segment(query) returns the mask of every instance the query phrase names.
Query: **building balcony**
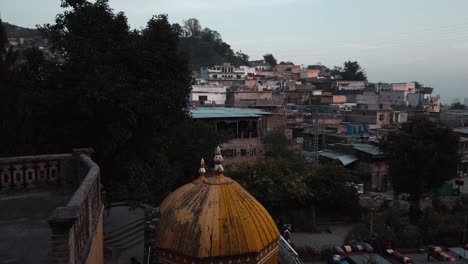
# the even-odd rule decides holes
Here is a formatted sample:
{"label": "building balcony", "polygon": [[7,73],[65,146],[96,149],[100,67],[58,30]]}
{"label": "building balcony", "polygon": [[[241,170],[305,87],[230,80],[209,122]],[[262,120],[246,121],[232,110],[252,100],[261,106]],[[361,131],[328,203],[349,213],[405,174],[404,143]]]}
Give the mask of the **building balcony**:
{"label": "building balcony", "polygon": [[103,263],[102,219],[103,205],[101,197],[100,174],[99,167],[88,157],[93,150],[87,149],[78,149],[69,154],[0,158],[0,223],[0,263]]}

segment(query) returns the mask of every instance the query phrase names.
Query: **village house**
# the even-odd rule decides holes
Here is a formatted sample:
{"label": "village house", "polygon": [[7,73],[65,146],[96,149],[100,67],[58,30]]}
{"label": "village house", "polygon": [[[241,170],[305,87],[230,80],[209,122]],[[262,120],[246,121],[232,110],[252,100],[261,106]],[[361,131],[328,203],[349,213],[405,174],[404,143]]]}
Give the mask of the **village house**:
{"label": "village house", "polygon": [[206,83],[204,84],[198,84],[192,85],[192,89],[190,97],[191,102],[193,106],[208,105],[214,105],[221,106],[225,105],[226,99],[226,87],[218,84],[212,84]]}
{"label": "village house", "polygon": [[210,124],[215,131],[223,133],[228,136],[228,142],[221,145],[225,156],[225,161],[226,165],[243,162],[254,162],[260,160],[264,157],[264,150],[262,140],[268,128],[267,117],[271,115],[269,112],[257,109],[232,108],[214,107],[202,107],[190,109],[193,119]]}
{"label": "village house", "polygon": [[386,126],[390,125],[391,119],[391,112],[389,103],[383,102],[375,102],[371,101],[369,102],[363,102],[356,104],[358,105],[351,110],[353,111],[346,111],[342,112],[344,121],[349,122],[360,124],[366,124]]}
{"label": "village house", "polygon": [[366,82],[368,81],[353,81],[339,80],[335,80],[337,81],[333,81],[331,87],[332,89],[341,90],[358,90],[362,91],[366,89],[368,83]]}
{"label": "village house", "polygon": [[273,105],[282,105],[283,101],[283,95],[274,93],[271,91],[228,91],[226,98],[226,105],[232,107],[254,107],[258,105],[262,106]]}
{"label": "village house", "polygon": [[235,82],[242,82],[245,77],[245,72],[243,69],[235,67],[229,63],[225,63],[222,65],[216,65],[212,67],[202,67],[200,71],[200,77],[205,80],[209,81],[228,82],[232,83]]}
{"label": "village house", "polygon": [[334,160],[340,162],[350,170],[352,174],[356,176],[364,185],[364,189],[368,191],[386,191],[390,186],[390,180],[388,177],[388,166],[385,160],[383,152],[376,146],[365,143],[338,143],[336,144],[329,145],[329,149],[320,152],[320,156],[322,160]]}

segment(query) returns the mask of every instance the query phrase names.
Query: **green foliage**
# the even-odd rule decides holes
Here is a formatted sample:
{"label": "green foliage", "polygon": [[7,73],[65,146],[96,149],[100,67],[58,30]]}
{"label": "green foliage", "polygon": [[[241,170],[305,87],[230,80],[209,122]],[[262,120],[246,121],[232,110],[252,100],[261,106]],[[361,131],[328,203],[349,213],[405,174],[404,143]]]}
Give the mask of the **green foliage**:
{"label": "green foliage", "polygon": [[467,108],[468,107],[464,105],[459,102],[456,103],[452,104],[449,109],[452,110],[466,110]]}
{"label": "green foliage", "polygon": [[265,156],[268,157],[277,157],[292,156],[293,152],[289,149],[290,143],[285,134],[285,130],[283,129],[277,129],[271,131],[265,135],[263,144],[264,142]]}
{"label": "green foliage", "polygon": [[271,54],[268,53],[263,56],[266,63],[270,65],[271,67],[275,67],[277,65],[277,61],[275,57]]}
{"label": "green foliage", "polygon": [[410,224],[409,217],[395,207],[383,212],[373,214],[373,228],[372,237],[370,237],[370,217],[366,218],[365,222],[355,226],[346,237],[346,241],[350,242],[355,241],[377,241],[381,242],[386,241],[391,241],[394,247],[401,248],[414,248],[420,246],[421,240],[421,234],[418,226]]}
{"label": "green foliage", "polygon": [[240,183],[255,197],[264,205],[268,208],[291,208],[305,206],[310,199],[311,193],[305,184],[304,179],[308,171],[308,167],[304,160],[298,156],[292,156],[288,157],[274,157],[268,158],[255,164],[236,164],[227,174]]}
{"label": "green foliage", "polygon": [[322,164],[306,179],[306,183],[313,195],[316,207],[323,210],[332,212],[333,211],[339,212],[342,215],[352,216],[355,217],[360,215],[360,210],[359,201],[356,189],[349,183],[354,183],[354,179],[346,168],[340,164],[333,162],[332,163]]}
{"label": "green foliage", "polygon": [[15,68],[7,85],[1,85],[0,108],[10,117],[1,121],[0,141],[2,156],[47,153],[68,152],[75,147],[91,147],[96,150],[94,158],[101,167],[104,184],[109,191],[110,199],[141,201],[157,203],[182,182],[187,182],[195,175],[200,157],[211,157],[213,148],[223,140],[207,126],[193,121],[185,110],[192,83],[192,75],[187,54],[178,49],[179,39],[164,15],[153,16],[143,30],[130,30],[124,13],[113,13],[106,0],[91,2],[80,0],[64,0],[61,5],[69,9],[57,16],[54,24],[41,26],[40,31],[50,40],[52,50],[60,55],[62,61],[48,61],[38,49],[25,50],[25,62]]}
{"label": "green foliage", "polygon": [[223,41],[220,34],[216,31],[207,28],[203,28],[198,20],[194,18],[192,18],[183,22],[183,27],[178,24],[172,24],[171,29],[180,37],[179,48],[189,54],[191,61],[191,69],[198,70],[202,67],[206,67],[224,63],[225,62],[229,62],[235,64],[242,63],[246,58],[248,61],[248,56],[241,52],[235,54],[229,45]]}
{"label": "green foliage", "polygon": [[456,176],[459,157],[457,152],[458,138],[451,130],[441,124],[435,123],[427,119],[418,119],[402,125],[401,129],[386,136],[383,142],[382,147],[388,161],[389,167],[389,173],[392,179],[393,188],[397,192],[410,194],[411,200],[417,204],[424,194],[432,193],[446,181]]}
{"label": "green foliage", "polygon": [[415,92],[421,94],[432,94],[433,90],[433,88],[432,87],[428,87],[424,86],[424,84],[417,82],[415,82]]}
{"label": "green foliage", "polygon": [[281,65],[295,65],[292,61],[288,61],[284,62],[286,61],[282,61],[278,64]]}
{"label": "green foliage", "polygon": [[361,68],[361,67],[357,61],[345,61],[343,67],[336,67],[333,71],[333,73],[341,75],[341,76],[344,80],[355,81],[367,81],[367,78],[365,70]]}
{"label": "green foliage", "polygon": [[458,136],[446,127],[438,123],[435,123],[427,119],[417,119],[410,122],[403,124],[400,130],[387,135],[382,142],[382,148],[387,158],[389,169],[389,175],[392,179],[392,184],[396,193],[408,193],[411,203],[411,217],[412,223],[416,223],[420,217],[420,201],[423,196],[428,195],[436,195],[434,199],[435,205],[437,205],[437,196],[436,189],[440,187],[444,182],[451,179],[457,175],[457,168],[459,160],[458,149]]}
{"label": "green foliage", "polygon": [[464,227],[464,218],[466,213],[461,212],[455,213],[443,212],[436,212],[429,209],[425,214],[420,224],[422,231],[424,242],[427,244],[440,244],[444,245],[451,246],[457,245],[463,243],[462,239]]}

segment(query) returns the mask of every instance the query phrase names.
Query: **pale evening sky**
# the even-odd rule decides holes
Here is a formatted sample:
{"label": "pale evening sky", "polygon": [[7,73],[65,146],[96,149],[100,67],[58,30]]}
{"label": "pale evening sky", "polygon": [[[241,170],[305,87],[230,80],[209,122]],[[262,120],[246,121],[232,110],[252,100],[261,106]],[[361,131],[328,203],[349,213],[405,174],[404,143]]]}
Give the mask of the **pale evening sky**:
{"label": "pale evening sky", "polygon": [[[449,102],[455,97],[468,97],[468,0],[462,0],[268,0],[109,0],[110,6],[116,11],[124,11],[132,27],[137,28],[143,27],[148,19],[154,14],[167,13],[171,23],[179,23],[188,18],[197,18],[203,26],[218,31],[226,42],[230,44],[235,51],[241,50],[253,59],[260,59],[264,53],[271,53],[279,60],[290,60],[297,64],[314,64],[319,62],[330,67],[341,64],[346,60],[357,60],[367,72],[370,81],[397,82],[418,81],[435,88],[435,94],[441,94],[443,102]],[[4,21],[24,27],[33,27],[37,24],[52,23],[56,14],[62,11],[59,0],[0,0],[1,17]]]}

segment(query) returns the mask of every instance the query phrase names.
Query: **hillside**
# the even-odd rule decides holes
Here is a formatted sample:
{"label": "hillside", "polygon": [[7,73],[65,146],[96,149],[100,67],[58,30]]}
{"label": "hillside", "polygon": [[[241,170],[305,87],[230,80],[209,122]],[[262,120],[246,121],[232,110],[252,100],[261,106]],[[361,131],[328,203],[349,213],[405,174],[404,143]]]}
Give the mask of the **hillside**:
{"label": "hillside", "polygon": [[41,38],[40,32],[36,29],[33,29],[21,27],[20,27],[6,22],[2,22],[3,25],[6,31],[9,38],[20,38],[18,37],[27,38]]}

